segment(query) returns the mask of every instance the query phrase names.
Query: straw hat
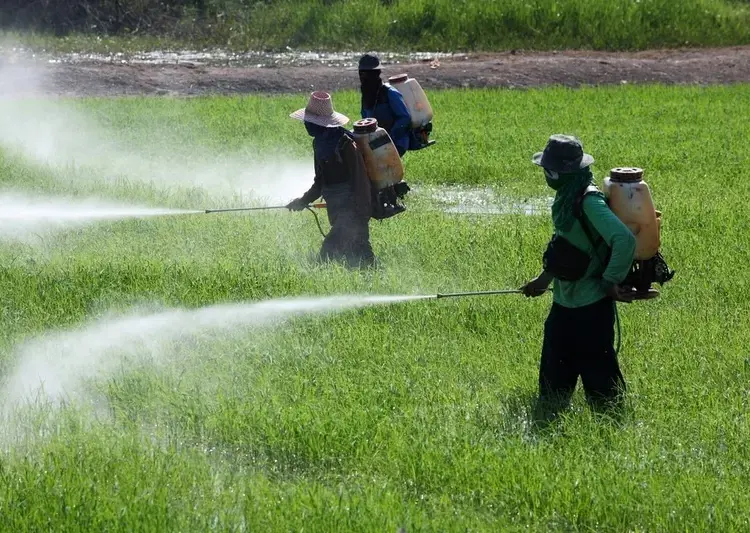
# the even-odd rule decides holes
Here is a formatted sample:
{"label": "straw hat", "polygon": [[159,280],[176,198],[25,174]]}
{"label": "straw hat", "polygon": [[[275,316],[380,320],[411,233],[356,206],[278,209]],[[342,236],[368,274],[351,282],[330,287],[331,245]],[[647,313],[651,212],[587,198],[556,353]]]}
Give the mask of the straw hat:
{"label": "straw hat", "polygon": [[309,122],[326,127],[337,127],[342,126],[349,122],[349,118],[342,114],[334,111],[332,100],[330,94],[320,91],[316,91],[311,94],[307,106],[292,113],[289,117],[302,121]]}

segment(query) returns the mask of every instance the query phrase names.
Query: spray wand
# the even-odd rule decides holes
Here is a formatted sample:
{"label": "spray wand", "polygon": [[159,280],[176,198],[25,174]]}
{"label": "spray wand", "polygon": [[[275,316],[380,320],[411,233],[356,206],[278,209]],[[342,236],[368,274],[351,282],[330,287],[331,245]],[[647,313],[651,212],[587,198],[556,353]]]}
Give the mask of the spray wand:
{"label": "spray wand", "polygon": [[[266,210],[270,210],[287,209],[287,205],[278,205],[276,206],[246,207],[238,208],[210,209],[204,211],[206,214],[211,213],[229,212],[246,211]],[[314,208],[319,209],[328,207],[326,203],[315,203],[313,204],[309,204],[306,208]]]}
{"label": "spray wand", "polygon": [[[476,296],[493,295],[516,294],[522,293],[522,290],[518,289],[505,289],[503,290],[477,291],[471,292],[447,293],[439,293],[431,297],[438,299],[442,298],[457,297]],[[546,291],[552,291],[549,287]]]}
{"label": "spray wand", "polygon": [[[214,213],[246,211],[273,210],[287,209],[287,205],[278,205],[276,206],[246,207],[240,208],[207,209],[203,212],[207,214]],[[315,222],[321,234],[325,239],[326,235],[322,228],[317,214],[313,209],[320,209],[328,207],[326,203],[314,203],[306,206],[305,208],[311,212],[315,218]]]}

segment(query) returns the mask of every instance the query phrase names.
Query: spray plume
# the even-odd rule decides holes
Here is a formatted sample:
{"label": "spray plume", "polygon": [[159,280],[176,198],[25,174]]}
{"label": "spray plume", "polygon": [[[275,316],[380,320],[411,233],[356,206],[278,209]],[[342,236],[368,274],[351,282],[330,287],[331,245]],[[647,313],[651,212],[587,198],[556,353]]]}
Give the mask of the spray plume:
{"label": "spray plume", "polygon": [[278,299],[249,304],[217,305],[193,310],[175,309],[147,314],[137,314],[100,320],[76,330],[48,334],[24,343],[16,350],[15,359],[19,364],[6,381],[4,388],[5,411],[33,399],[54,404],[68,396],[75,397],[82,382],[86,379],[105,376],[113,372],[126,361],[142,359],[156,364],[174,355],[171,351],[178,341],[209,333],[236,333],[241,330],[280,324],[294,316],[332,313],[365,306],[409,301],[428,298],[424,296],[336,296],[338,297]]}
{"label": "spray plume", "polygon": [[95,181],[105,184],[124,179],[152,185],[162,189],[177,188],[200,188],[217,197],[240,197],[243,202],[250,200],[260,203],[284,203],[297,196],[312,184],[313,169],[310,162],[291,159],[282,153],[256,152],[249,146],[235,152],[218,155],[201,149],[200,140],[187,147],[183,138],[198,135],[203,129],[181,132],[179,155],[163,139],[173,135],[176,125],[160,124],[161,131],[137,132],[140,143],[138,147],[121,140],[104,126],[106,117],[95,120],[74,102],[43,98],[50,73],[35,63],[7,56],[0,58],[0,147],[35,163],[52,169],[55,177],[66,180],[66,171],[84,168],[91,171]]}
{"label": "spray plume", "polygon": [[0,239],[23,241],[41,234],[70,229],[97,221],[111,221],[129,218],[140,218],[204,212],[186,210],[154,208],[126,205],[94,199],[76,199],[60,197],[36,197],[13,192],[2,192],[0,196]]}
{"label": "spray plume", "polygon": [[354,295],[329,297],[276,299],[250,304],[218,305],[191,310],[179,309],[100,320],[80,329],[49,334],[25,343],[17,351],[18,367],[5,384],[6,406],[34,398],[41,398],[54,403],[67,394],[73,394],[81,380],[110,372],[128,358],[144,358],[157,363],[169,356],[169,348],[177,341],[207,333],[234,333],[242,329],[278,325],[295,316],[333,313],[368,306],[453,297],[516,294],[522,292],[518,289],[418,295]]}

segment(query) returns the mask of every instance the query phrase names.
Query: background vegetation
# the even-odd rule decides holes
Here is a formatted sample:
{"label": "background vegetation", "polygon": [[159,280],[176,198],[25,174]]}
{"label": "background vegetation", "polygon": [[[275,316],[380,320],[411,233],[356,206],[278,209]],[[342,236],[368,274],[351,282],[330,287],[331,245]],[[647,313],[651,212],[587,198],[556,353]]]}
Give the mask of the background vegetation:
{"label": "background vegetation", "polygon": [[47,46],[64,47],[73,43],[90,48],[100,46],[97,38],[117,37],[115,47],[158,47],[168,45],[193,47],[216,46],[237,49],[311,48],[320,50],[353,49],[455,51],[477,50],[574,48],[605,50],[631,50],[661,47],[732,45],[750,43],[750,4],[744,0],[499,0],[140,0],[5,0],[0,6],[0,29],[61,38],[45,41]]}

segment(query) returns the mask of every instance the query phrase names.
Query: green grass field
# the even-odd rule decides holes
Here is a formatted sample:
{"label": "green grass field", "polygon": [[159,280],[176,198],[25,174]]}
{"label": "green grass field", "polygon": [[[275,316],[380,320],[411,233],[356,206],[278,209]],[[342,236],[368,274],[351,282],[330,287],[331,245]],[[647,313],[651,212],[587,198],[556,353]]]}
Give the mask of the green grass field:
{"label": "green grass field", "polygon": [[750,43],[750,8],[746,0],[566,0],[510,0],[489,2],[482,0],[406,0],[377,2],[370,0],[295,0],[247,2],[236,0],[206,0],[207,10],[202,20],[187,6],[177,18],[164,17],[163,3],[147,0],[125,6],[115,3],[92,2],[89,11],[78,9],[75,2],[59,6],[59,12],[30,9],[0,8],[0,27],[12,29],[14,24],[38,32],[36,37],[24,37],[25,41],[40,47],[77,51],[81,49],[102,51],[139,50],[146,48],[218,46],[236,50],[302,48],[333,50],[372,48],[394,50],[503,50],[515,48],[541,50],[568,48],[618,50],[646,49],[656,47],[737,45]]}
{"label": "green grass field", "polygon": [[[618,423],[592,414],[577,391],[574,408],[552,427],[537,427],[531,418],[544,319],[551,300],[507,296],[411,302],[294,319],[278,327],[211,332],[168,343],[159,362],[120,360],[115,371],[84,383],[87,395],[62,410],[44,406],[12,412],[0,438],[0,529],[7,531],[392,531],[720,531],[747,530],[750,515],[748,437],[750,251],[749,156],[750,85],[702,88],[640,87],[564,90],[433,92],[436,147],[406,156],[407,180],[413,185],[489,186],[508,198],[548,197],[541,172],[528,161],[553,132],[575,133],[594,156],[597,181],[614,165],[642,166],[664,219],[663,254],[677,274],[658,300],[619,307],[623,329],[621,363],[629,388],[626,415]],[[6,380],[11,376],[26,343],[46,332],[81,327],[108,314],[146,305],[187,308],[298,295],[393,294],[516,287],[537,273],[551,226],[549,216],[482,216],[441,214],[416,188],[403,215],[370,226],[380,269],[365,273],[311,262],[321,239],[309,213],[191,215],[94,224],[38,240],[0,242],[0,363]],[[190,165],[196,153],[254,157],[283,145],[289,156],[309,157],[309,136],[287,114],[304,104],[304,97],[74,100],[60,104],[86,116],[110,135],[90,147],[106,163],[108,150],[126,146],[150,159],[161,153]],[[39,194],[90,196],[155,206],[194,208],[237,204],[239,200],[213,190],[152,184],[71,164],[41,165],[6,147],[0,157],[0,188]],[[334,94],[337,109],[356,117],[357,94]],[[39,103],[1,103],[31,113]]]}

